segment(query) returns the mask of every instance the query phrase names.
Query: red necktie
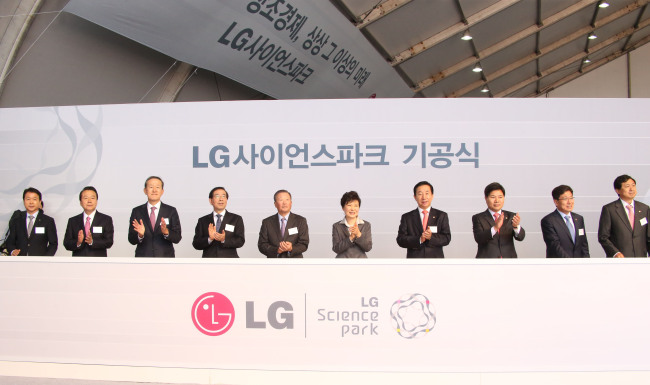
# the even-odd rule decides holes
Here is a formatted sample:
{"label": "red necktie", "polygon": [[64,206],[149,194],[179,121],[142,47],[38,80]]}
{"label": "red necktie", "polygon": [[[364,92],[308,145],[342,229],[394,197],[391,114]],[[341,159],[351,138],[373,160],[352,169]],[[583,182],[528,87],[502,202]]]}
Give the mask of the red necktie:
{"label": "red necktie", "polygon": [[[495,213],[494,216],[495,224],[500,215],[499,213]],[[501,230],[497,230],[497,233],[501,232],[499,231]]]}
{"label": "red necktie", "polygon": [[631,205],[627,205],[628,214],[628,218],[632,229],[634,229],[634,215],[633,208]]}
{"label": "red necktie", "polygon": [[88,217],[86,219],[84,230],[85,228],[85,235],[88,236],[89,236],[90,232],[90,223],[91,219],[92,218]]}
{"label": "red necktie", "polygon": [[156,218],[155,213],[156,207],[151,207],[150,220],[152,228],[152,230],[155,230]]}
{"label": "red necktie", "polygon": [[423,215],[423,230],[425,231],[427,230],[428,220],[428,211],[426,210],[424,210],[422,211]]}

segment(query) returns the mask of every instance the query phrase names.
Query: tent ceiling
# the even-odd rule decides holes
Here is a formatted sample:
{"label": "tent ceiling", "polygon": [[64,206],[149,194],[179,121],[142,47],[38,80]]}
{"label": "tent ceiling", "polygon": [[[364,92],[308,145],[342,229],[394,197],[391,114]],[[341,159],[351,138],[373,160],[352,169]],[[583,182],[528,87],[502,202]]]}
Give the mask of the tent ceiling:
{"label": "tent ceiling", "polygon": [[[534,96],[547,92],[650,42],[650,12],[647,5],[650,0],[393,0],[331,0],[357,27],[403,78],[417,96],[428,97],[523,97]],[[473,37],[470,41],[460,39],[466,31]],[[483,68],[482,72],[472,71],[477,65]],[[597,38],[587,38],[592,32]]]}

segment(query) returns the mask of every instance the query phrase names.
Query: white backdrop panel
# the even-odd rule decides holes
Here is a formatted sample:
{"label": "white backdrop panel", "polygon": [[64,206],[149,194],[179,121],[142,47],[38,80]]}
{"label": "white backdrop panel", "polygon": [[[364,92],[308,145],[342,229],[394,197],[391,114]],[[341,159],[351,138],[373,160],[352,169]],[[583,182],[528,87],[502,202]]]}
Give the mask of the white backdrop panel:
{"label": "white backdrop panel", "polygon": [[[311,242],[305,257],[331,258],[331,225],[342,217],[339,201],[344,191],[357,190],[362,198],[361,217],[372,223],[374,246],[369,258],[403,258],[406,252],[394,242],[401,214],[416,208],[411,187],[420,180],[429,180],[435,187],[433,206],[449,213],[452,239],[444,254],[449,258],[473,258],[477,249],[471,231],[471,215],[486,209],[482,190],[489,182],[500,181],[507,189],[505,209],[519,212],[528,237],[517,245],[520,257],[543,257],[545,250],[539,224],[542,217],[555,209],[549,192],[560,183],[572,185],[576,198],[575,211],[584,215],[592,258],[605,256],[595,237],[601,206],[617,198],[611,185],[615,177],[625,172],[637,178],[640,201],[648,202],[647,172],[650,147],[650,102],[646,99],[505,99],[486,100],[394,99],[259,101],[0,109],[0,178],[0,220],[5,227],[12,210],[22,208],[21,191],[32,185],[44,192],[45,212],[55,218],[61,241],[68,218],[81,212],[77,197],[82,186],[93,185],[100,191],[98,210],[112,216],[116,227],[115,243],[108,256],[132,256],[134,248],[126,241],[130,209],[145,202],[142,183],[150,175],[160,175],[166,183],[163,201],[178,208],[184,237],[176,247],[178,257],[201,257],[190,245],[197,219],[211,211],[207,195],[214,186],[225,186],[230,194],[228,209],[243,216],[247,240],[239,255],[245,258],[263,257],[257,250],[257,236],[262,219],[274,213],[273,192],[287,188],[293,195],[293,211],[308,218]],[[58,256],[70,255],[60,244]],[[449,155],[432,155],[438,151]]]}

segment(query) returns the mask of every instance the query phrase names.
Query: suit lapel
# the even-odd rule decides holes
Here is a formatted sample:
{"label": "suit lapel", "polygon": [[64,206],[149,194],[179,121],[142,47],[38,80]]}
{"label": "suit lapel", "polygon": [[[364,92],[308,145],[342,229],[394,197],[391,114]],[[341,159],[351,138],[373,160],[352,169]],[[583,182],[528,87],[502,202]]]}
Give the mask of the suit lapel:
{"label": "suit lapel", "polygon": [[420,216],[420,214],[421,212],[419,207],[413,211],[413,217],[417,227],[419,230],[419,234],[421,234],[425,231],[424,230],[422,226],[422,220]]}
{"label": "suit lapel", "polygon": [[289,216],[289,218],[286,225],[284,237],[282,237],[282,240],[285,240],[289,235],[289,229],[295,227],[296,220],[295,215],[291,213]]}
{"label": "suit lapel", "polygon": [[618,215],[623,222],[627,229],[632,232],[633,230],[629,222],[629,219],[627,215],[627,212],[620,200],[617,200],[615,204],[615,210]]}
{"label": "suit lapel", "polygon": [[[555,217],[558,222],[558,227],[563,228],[563,230],[561,230],[566,237],[567,239],[571,240],[571,235],[566,223],[566,222],[563,216],[556,209],[555,213],[556,215]],[[577,229],[575,217],[572,215],[571,217],[573,222],[574,228],[575,229],[577,234]],[[575,244],[573,240],[571,242]]]}

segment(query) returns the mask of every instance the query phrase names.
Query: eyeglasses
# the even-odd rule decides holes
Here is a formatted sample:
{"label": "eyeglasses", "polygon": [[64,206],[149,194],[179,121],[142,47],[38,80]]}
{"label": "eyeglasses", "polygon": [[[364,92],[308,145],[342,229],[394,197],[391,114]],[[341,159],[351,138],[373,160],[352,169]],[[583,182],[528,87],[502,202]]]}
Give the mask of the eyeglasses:
{"label": "eyeglasses", "polygon": [[576,199],[573,197],[567,197],[563,198],[559,198],[558,200],[563,202],[568,201],[573,201]]}

